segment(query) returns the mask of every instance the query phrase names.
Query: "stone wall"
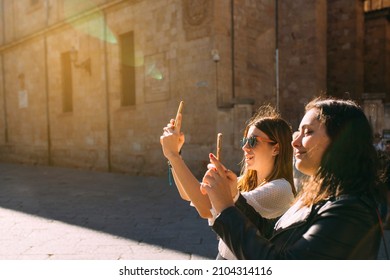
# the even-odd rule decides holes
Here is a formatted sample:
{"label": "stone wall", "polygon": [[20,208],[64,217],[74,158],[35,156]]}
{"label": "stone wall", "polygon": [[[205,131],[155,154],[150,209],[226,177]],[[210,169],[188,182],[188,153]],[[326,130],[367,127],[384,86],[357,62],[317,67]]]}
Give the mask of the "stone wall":
{"label": "stone wall", "polygon": [[365,16],[365,41],[364,64],[364,102],[366,114],[368,115],[375,132],[382,134],[384,130],[390,130],[390,79],[387,77],[390,77],[390,7],[384,9],[369,11]]}
{"label": "stone wall", "polygon": [[326,91],[326,31],[327,25],[326,21],[327,1],[315,1],[299,0],[297,1],[279,1],[279,26],[278,30],[279,60],[280,107],[282,113],[291,123],[294,129],[297,129],[301,118],[304,112],[304,106],[312,97],[317,96]]}
{"label": "stone wall", "polygon": [[[272,60],[263,65],[263,79],[258,78],[255,63],[259,62],[256,47],[262,43],[259,37],[265,31],[257,31],[252,16],[248,21],[251,25],[233,54],[231,47],[232,27],[238,34],[248,27],[232,21],[231,1],[193,1],[189,0],[129,1],[39,1],[35,7],[26,7],[26,3],[4,0],[2,6],[14,13],[3,13],[5,25],[1,33],[3,40],[1,50],[3,70],[0,81],[2,110],[0,121],[4,128],[0,133],[1,160],[34,164],[45,164],[147,175],[166,175],[166,161],[162,155],[159,138],[165,125],[175,114],[179,101],[184,99],[183,130],[186,134],[186,144],[183,155],[196,175],[204,174],[208,160],[208,153],[215,149],[216,136],[219,131],[224,134],[224,159],[236,170],[242,154],[238,142],[246,121],[254,111],[252,102],[247,102],[246,97],[256,98],[257,104],[268,98],[258,93],[259,85],[272,88],[272,80],[265,70],[272,67]],[[118,37],[130,31],[134,32],[135,43],[136,95],[136,106],[121,107],[120,52]],[[77,51],[78,61],[72,66],[73,92],[73,112],[63,112],[63,84],[61,55],[73,49]],[[232,94],[234,65],[239,69],[236,87],[240,97],[237,103]],[[253,1],[246,6],[240,20],[247,21],[245,13],[258,6]],[[218,49],[221,61],[214,62],[211,55],[212,49]],[[91,72],[75,65],[90,60]],[[158,79],[149,73],[152,68],[160,73],[162,78]],[[244,54],[247,48],[251,49],[250,55]],[[263,58],[267,48],[262,47]],[[273,1],[264,1],[267,6]],[[236,1],[233,8],[241,4]],[[219,97],[223,102],[218,104]],[[231,104],[226,107],[222,103]]]}
{"label": "stone wall", "polygon": [[[364,91],[367,93],[390,93],[390,69],[390,8],[379,11],[374,11],[366,14],[365,27],[365,71],[364,82],[365,86]],[[389,96],[387,97],[386,102],[390,102]]]}
{"label": "stone wall", "polygon": [[364,64],[363,60],[364,42],[364,24],[363,1],[349,0],[336,0],[334,1],[328,1],[327,40],[327,92],[332,95],[339,97],[351,98],[359,101],[363,93],[364,83]]}
{"label": "stone wall", "polygon": [[[215,151],[217,133],[223,133],[223,160],[229,168],[238,171],[242,153],[239,142],[247,120],[260,105],[267,103],[279,108],[282,115],[296,130],[307,101],[325,91],[339,95],[348,90],[357,99],[363,90],[363,39],[363,1],[259,0],[159,0],[27,1],[0,0],[0,64],[0,158],[4,161],[55,165],[145,175],[167,175],[167,167],[159,141],[162,129],[175,114],[180,100],[185,102],[182,131],[187,135],[182,155],[198,178],[205,173],[209,152]],[[134,35],[135,105],[122,106],[121,58],[120,37],[132,31]],[[71,65],[73,100],[73,112],[63,112],[63,75],[61,57],[73,49],[77,51],[77,62]],[[91,68],[80,67],[89,61]]]}

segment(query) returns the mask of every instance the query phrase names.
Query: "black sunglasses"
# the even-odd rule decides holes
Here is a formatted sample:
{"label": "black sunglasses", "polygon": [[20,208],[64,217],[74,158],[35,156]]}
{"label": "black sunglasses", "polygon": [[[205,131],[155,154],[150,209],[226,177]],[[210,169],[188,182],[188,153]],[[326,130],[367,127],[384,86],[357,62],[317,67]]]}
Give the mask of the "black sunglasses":
{"label": "black sunglasses", "polygon": [[271,143],[275,144],[275,141],[265,138],[258,136],[252,136],[248,138],[244,137],[243,137],[241,141],[241,148],[244,147],[247,142],[250,148],[254,148],[259,141],[262,142]]}

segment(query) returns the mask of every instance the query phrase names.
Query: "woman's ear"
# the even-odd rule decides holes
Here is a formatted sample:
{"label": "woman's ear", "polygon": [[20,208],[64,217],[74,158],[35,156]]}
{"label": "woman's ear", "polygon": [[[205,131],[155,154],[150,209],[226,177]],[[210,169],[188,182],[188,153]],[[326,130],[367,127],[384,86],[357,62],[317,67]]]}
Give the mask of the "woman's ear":
{"label": "woman's ear", "polygon": [[273,145],[272,156],[275,156],[279,154],[280,146],[279,148],[279,143],[275,143],[277,144]]}

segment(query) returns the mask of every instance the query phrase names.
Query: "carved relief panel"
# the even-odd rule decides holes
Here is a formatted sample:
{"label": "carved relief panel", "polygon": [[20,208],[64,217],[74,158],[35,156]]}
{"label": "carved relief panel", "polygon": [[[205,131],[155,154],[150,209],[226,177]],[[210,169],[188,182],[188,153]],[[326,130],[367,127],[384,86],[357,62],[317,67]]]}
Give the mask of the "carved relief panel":
{"label": "carved relief panel", "polygon": [[186,35],[186,40],[192,40],[204,37],[209,36],[211,27],[210,24],[212,20],[213,16],[213,8],[214,0],[182,0],[183,16],[183,25]]}

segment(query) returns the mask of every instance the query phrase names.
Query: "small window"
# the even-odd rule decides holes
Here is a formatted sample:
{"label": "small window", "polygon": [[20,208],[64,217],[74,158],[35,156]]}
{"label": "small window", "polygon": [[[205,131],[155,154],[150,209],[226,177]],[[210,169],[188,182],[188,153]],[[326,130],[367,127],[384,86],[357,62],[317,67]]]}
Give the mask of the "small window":
{"label": "small window", "polygon": [[73,88],[72,73],[71,56],[70,52],[66,52],[61,55],[62,69],[62,104],[63,112],[72,112],[73,110]]}
{"label": "small window", "polygon": [[136,104],[135,85],[135,61],[134,38],[134,32],[129,32],[120,36],[121,62],[121,106],[131,106]]}

